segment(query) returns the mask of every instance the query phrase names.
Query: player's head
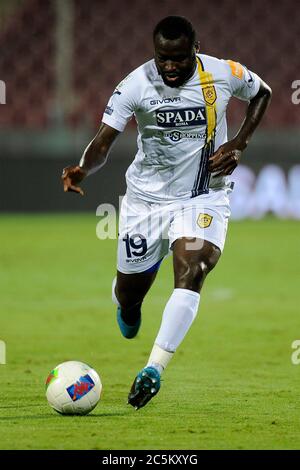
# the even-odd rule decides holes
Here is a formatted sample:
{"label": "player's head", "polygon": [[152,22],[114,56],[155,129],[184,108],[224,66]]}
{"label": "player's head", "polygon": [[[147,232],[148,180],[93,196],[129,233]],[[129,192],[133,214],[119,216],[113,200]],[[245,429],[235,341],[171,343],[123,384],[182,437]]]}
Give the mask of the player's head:
{"label": "player's head", "polygon": [[195,58],[196,48],[196,38],[195,31],[192,25],[186,18],[179,16],[168,16],[160,21],[154,29],[153,36],[156,66],[165,84],[171,87],[179,87],[191,76],[194,70],[196,57]]}

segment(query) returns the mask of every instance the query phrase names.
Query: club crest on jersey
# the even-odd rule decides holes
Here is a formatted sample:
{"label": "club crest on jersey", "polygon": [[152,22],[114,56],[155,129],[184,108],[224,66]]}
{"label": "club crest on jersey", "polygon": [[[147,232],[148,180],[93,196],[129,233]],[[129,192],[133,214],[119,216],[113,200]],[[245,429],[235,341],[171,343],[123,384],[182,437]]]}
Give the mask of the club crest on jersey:
{"label": "club crest on jersey", "polygon": [[200,228],[206,228],[210,226],[213,218],[214,217],[210,215],[205,213],[200,213],[197,220],[197,223]]}
{"label": "club crest on jersey", "polygon": [[214,86],[206,86],[208,87],[203,87],[202,92],[203,90],[203,96],[206,103],[210,105],[213,105],[216,100],[216,92]]}
{"label": "club crest on jersey", "polygon": [[88,393],[95,385],[95,384],[91,377],[88,374],[84,376],[81,376],[79,380],[74,384],[73,384],[66,389],[69,395],[73,401],[77,401],[78,400]]}
{"label": "club crest on jersey", "polygon": [[160,110],[156,111],[156,116],[157,124],[161,127],[167,128],[176,127],[186,127],[191,126],[206,125],[206,111],[205,107],[194,107],[196,108],[174,109]]}

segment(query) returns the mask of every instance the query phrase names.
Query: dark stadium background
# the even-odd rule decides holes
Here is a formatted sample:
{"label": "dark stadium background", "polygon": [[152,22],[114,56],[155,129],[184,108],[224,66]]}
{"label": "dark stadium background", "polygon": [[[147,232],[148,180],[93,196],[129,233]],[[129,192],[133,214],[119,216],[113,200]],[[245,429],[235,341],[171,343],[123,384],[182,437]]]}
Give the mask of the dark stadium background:
{"label": "dark stadium background", "polygon": [[[190,0],[187,8],[182,0],[130,0],[121,2],[116,0],[0,0],[0,78],[6,85],[6,104],[0,104],[0,210],[21,212],[34,211],[94,211],[101,202],[118,203],[118,196],[125,193],[124,173],[135,153],[135,123],[131,123],[116,144],[104,169],[84,183],[86,198],[63,194],[60,179],[62,167],[78,162],[84,148],[96,132],[106,103],[116,84],[133,69],[152,57],[152,29],[161,18],[170,14],[185,15],[192,21],[197,32],[202,52],[219,57],[239,61],[260,75],[273,89],[273,101],[242,161],[257,173],[267,163],[277,163],[286,174],[291,167],[299,162],[300,148],[299,136],[300,106],[292,103],[292,83],[299,78],[299,45],[297,40],[300,28],[298,2],[291,0],[283,2],[252,0],[241,2],[233,0],[213,0],[208,3]],[[232,134],[241,121],[245,105],[234,100],[230,105],[229,126]]]}

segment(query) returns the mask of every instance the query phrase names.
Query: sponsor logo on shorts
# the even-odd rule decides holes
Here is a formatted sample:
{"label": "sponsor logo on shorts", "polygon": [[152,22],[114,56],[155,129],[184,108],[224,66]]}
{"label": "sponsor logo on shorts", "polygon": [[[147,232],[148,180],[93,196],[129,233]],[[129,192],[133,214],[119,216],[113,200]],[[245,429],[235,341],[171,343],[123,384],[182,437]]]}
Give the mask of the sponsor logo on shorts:
{"label": "sponsor logo on shorts", "polygon": [[91,377],[87,374],[85,376],[81,376],[79,380],[74,384],[67,388],[67,391],[69,395],[73,401],[77,401],[78,400],[88,393],[95,385],[95,384]]}
{"label": "sponsor logo on shorts", "polygon": [[126,259],[126,263],[136,264],[146,261],[149,257],[149,255],[144,255],[146,256],[143,256],[139,258],[128,258]]}
{"label": "sponsor logo on shorts", "polygon": [[213,219],[213,216],[210,215],[205,213],[200,213],[197,220],[197,223],[200,228],[206,228],[210,226]]}
{"label": "sponsor logo on shorts", "polygon": [[196,132],[185,132],[179,131],[175,131],[167,132],[163,133],[163,137],[171,139],[173,142],[177,142],[183,139],[201,140],[205,140],[206,136],[206,132],[202,133]]}
{"label": "sponsor logo on shorts", "polygon": [[157,124],[161,127],[167,128],[182,127],[197,126],[206,124],[206,111],[205,107],[197,107],[193,108],[188,108],[175,110],[173,109],[155,111],[156,115]]}

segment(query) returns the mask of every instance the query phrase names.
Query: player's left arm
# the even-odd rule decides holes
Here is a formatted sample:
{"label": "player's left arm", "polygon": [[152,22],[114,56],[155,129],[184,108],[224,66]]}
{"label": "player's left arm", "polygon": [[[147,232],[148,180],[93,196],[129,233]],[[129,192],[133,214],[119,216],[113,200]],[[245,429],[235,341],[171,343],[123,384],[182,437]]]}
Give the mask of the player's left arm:
{"label": "player's left arm", "polygon": [[250,101],[247,109],[246,116],[239,131],[233,139],[220,146],[216,152],[212,156],[209,160],[209,172],[218,172],[218,175],[230,175],[238,165],[242,152],[247,146],[253,133],[257,127],[261,120],[270,102],[272,94],[272,90],[264,81],[260,80],[260,86],[258,92]]}

